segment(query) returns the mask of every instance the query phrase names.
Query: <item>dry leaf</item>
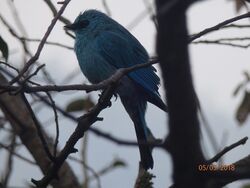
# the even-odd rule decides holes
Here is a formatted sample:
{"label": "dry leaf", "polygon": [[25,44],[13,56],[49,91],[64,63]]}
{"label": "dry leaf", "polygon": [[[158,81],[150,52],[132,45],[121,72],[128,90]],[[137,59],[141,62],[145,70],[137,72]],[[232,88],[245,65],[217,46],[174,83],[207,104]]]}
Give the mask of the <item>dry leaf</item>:
{"label": "dry leaf", "polygon": [[242,124],[245,122],[250,112],[250,93],[246,91],[242,101],[238,108],[237,112],[236,113],[236,118],[239,123]]}

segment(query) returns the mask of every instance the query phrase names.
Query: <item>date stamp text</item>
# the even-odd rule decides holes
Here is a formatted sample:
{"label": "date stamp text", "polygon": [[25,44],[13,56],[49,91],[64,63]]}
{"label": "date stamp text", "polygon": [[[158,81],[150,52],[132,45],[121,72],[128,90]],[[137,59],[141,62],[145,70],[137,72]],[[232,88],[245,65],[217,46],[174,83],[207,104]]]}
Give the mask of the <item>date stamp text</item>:
{"label": "date stamp text", "polygon": [[235,165],[233,164],[228,165],[222,164],[224,165],[210,164],[199,164],[198,167],[198,171],[204,172],[211,171],[234,171],[235,169]]}

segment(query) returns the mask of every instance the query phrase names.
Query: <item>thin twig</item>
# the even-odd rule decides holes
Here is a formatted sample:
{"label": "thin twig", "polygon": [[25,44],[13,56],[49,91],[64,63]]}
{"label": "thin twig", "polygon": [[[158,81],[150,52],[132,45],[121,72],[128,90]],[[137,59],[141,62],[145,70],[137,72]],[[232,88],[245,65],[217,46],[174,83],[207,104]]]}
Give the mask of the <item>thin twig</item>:
{"label": "thin twig", "polygon": [[234,17],[230,19],[224,21],[212,27],[206,29],[196,34],[190,36],[189,38],[189,42],[191,42],[198,38],[200,38],[200,37],[212,32],[218,30],[227,25],[231,23],[242,19],[249,18],[250,16],[250,12],[248,12],[239,16]]}
{"label": "thin twig", "polygon": [[[32,57],[32,54],[27,45],[26,41],[23,40],[24,37],[23,36],[19,36],[15,30],[7,21],[0,13],[0,19],[3,23],[8,29],[11,35],[15,38],[21,43],[24,50],[26,54],[30,57]],[[48,80],[53,83],[54,83],[52,79],[51,78],[51,77],[48,72],[45,71],[45,69],[42,69],[43,74],[44,74],[47,79]]]}
{"label": "thin twig", "polygon": [[[48,6],[53,14],[53,16],[56,16],[58,13],[56,8],[50,0],[44,0],[44,1]],[[61,15],[59,18],[60,21],[65,24],[70,24],[71,22],[66,18]]]}
{"label": "thin twig", "polygon": [[230,42],[222,42],[219,40],[198,40],[200,41],[195,41],[191,43],[194,44],[206,44],[221,45],[234,47],[243,48],[248,48],[250,47],[250,43],[248,44],[242,45],[244,44],[237,44]]}
{"label": "thin twig", "polygon": [[[46,41],[45,44],[56,46],[71,50],[75,49],[74,48],[70,46],[66,45],[56,42]],[[22,37],[20,39],[25,41],[32,42],[41,42],[41,39],[34,39]]]}
{"label": "thin twig", "polygon": [[10,152],[12,152],[13,155],[18,158],[28,163],[33,165],[37,165],[37,163],[19,154],[14,151],[12,151],[10,150],[9,146],[3,145],[5,144],[0,143],[0,148],[3,148],[9,151]]}
{"label": "thin twig", "polygon": [[19,15],[15,5],[13,1],[7,1],[10,8],[15,22],[17,26],[20,30],[23,35],[26,36],[27,36],[27,32],[20,18],[21,18]]}
{"label": "thin twig", "polygon": [[0,64],[2,64],[14,70],[18,73],[19,73],[19,70],[13,66],[8,63],[1,61],[0,60]]}
{"label": "thin twig", "polygon": [[107,0],[102,0],[102,4],[108,16],[109,15],[111,18],[111,11],[106,1]]}
{"label": "thin twig", "polygon": [[78,151],[74,147],[78,140],[82,138],[83,137],[85,132],[89,129],[91,125],[100,119],[97,117],[100,112],[104,109],[110,105],[110,101],[117,86],[118,85],[114,83],[114,85],[110,85],[102,94],[97,105],[93,107],[90,111],[79,119],[79,122],[75,130],[70,137],[67,142],[63,149],[60,153],[56,159],[56,163],[53,163],[51,167],[42,179],[38,181],[32,179],[32,182],[38,187],[46,187],[51,181],[51,180],[55,178],[59,170],[64,162],[71,153],[74,153]]}
{"label": "thin twig", "polygon": [[71,156],[70,156],[67,158],[73,161],[81,164],[88,170],[92,173],[94,178],[91,178],[93,179],[95,178],[96,179],[98,184],[98,188],[100,188],[101,182],[100,183],[100,178],[97,172],[91,167],[84,162],[86,161],[81,160]]}
{"label": "thin twig", "polygon": [[153,22],[155,26],[156,29],[156,31],[158,26],[156,16],[154,11],[153,6],[148,0],[143,0],[144,4],[147,9],[151,19]]}
{"label": "thin twig", "polygon": [[8,161],[7,162],[5,170],[6,168],[6,170],[4,178],[2,182],[3,187],[8,187],[8,183],[13,169],[13,153],[15,150],[16,135],[14,134],[10,136],[12,137],[11,139],[11,143],[9,147]]}
{"label": "thin twig", "polygon": [[41,69],[45,67],[45,64],[42,64],[38,66],[35,71],[23,79],[21,83],[23,84],[33,77],[33,76],[37,75],[37,74]]}
{"label": "thin twig", "polygon": [[36,127],[37,132],[40,139],[42,143],[44,149],[48,157],[51,161],[55,161],[55,159],[53,155],[51,153],[49,149],[46,141],[44,137],[42,128],[39,121],[38,120],[35,115],[32,108],[31,107],[27,99],[26,98],[25,94],[21,93],[22,98],[24,102],[26,105],[27,109],[28,109],[31,116],[33,120]]}
{"label": "thin twig", "polygon": [[[20,31],[23,36],[27,37],[27,33],[25,28],[22,22],[15,5],[13,1],[7,1],[9,6],[12,13],[12,15],[16,24],[16,25]],[[24,54],[23,55],[23,62],[24,64],[27,60],[26,56],[28,53],[28,55],[32,54],[27,51],[29,51],[28,46],[25,41],[19,41],[22,43],[23,47]]]}
{"label": "thin twig", "polygon": [[[99,176],[105,175],[106,174],[112,170],[117,166],[114,165],[118,162],[116,161],[123,162],[121,159],[113,159],[113,161],[109,162],[111,163],[107,165],[98,171],[97,174]],[[88,179],[92,180],[96,178],[97,177],[93,176]],[[125,163],[124,165],[126,165]]]}
{"label": "thin twig", "polygon": [[59,132],[60,134],[59,129],[58,116],[57,111],[55,105],[56,105],[55,102],[52,97],[50,93],[48,92],[46,92],[47,95],[52,105],[53,113],[54,111],[54,116],[56,127],[56,136],[54,144],[54,157],[56,157],[57,153],[57,148],[59,141]]}
{"label": "thin twig", "polygon": [[231,150],[239,146],[240,145],[244,145],[248,139],[248,137],[245,137],[235,143],[231,145],[226,147],[220,152],[214,156],[214,157],[207,161],[208,164],[210,164],[219,160],[221,157],[222,156]]}
{"label": "thin twig", "polygon": [[21,40],[21,38],[17,33],[14,28],[10,25],[4,17],[0,14],[0,19],[5,26],[6,28],[7,26],[8,30],[12,36],[19,40],[21,43],[26,54],[28,54],[30,56],[32,55],[28,48],[26,43],[24,42],[26,41]]}
{"label": "thin twig", "polygon": [[143,19],[145,19],[148,14],[148,9],[145,9],[137,15],[126,27],[127,29],[131,31],[131,30],[137,26]]}
{"label": "thin twig", "polygon": [[[205,130],[206,133],[210,139],[209,139],[211,143],[211,147],[213,148],[215,154],[216,153],[219,151],[219,146],[215,137],[213,130],[210,125],[201,106],[199,103],[198,109],[200,113],[199,113],[202,123],[203,121],[203,126]],[[198,95],[197,98],[198,100]]]}
{"label": "thin twig", "polygon": [[29,67],[37,61],[46,42],[46,41],[54,27],[57,21],[64,11],[67,6],[71,0],[65,0],[64,3],[56,15],[52,20],[51,23],[48,28],[40,43],[34,56],[28,61],[20,72],[17,77],[15,77],[11,82],[10,80],[10,84],[12,84],[18,81],[24,74],[29,68]]}
{"label": "thin twig", "polygon": [[[87,161],[87,151],[89,136],[88,132],[86,132],[84,138],[83,136],[82,145],[81,156],[82,160],[86,163],[85,164],[89,163]],[[89,180],[87,168],[86,169],[84,164],[81,166],[84,168],[82,168],[84,179],[83,187],[86,188],[84,187],[88,188],[89,184]]]}
{"label": "thin twig", "polygon": [[21,85],[18,90],[15,91],[14,94],[19,94],[17,93],[21,92],[22,89],[26,86],[26,82],[28,82],[30,78],[36,75],[39,71],[40,70],[45,66],[45,64],[41,64],[43,65],[38,66],[36,70],[31,74],[25,78],[21,81],[19,81]]}
{"label": "thin twig", "polygon": [[243,25],[235,24],[229,24],[231,25],[227,25],[222,28],[250,28],[250,25],[249,24],[245,25],[241,24]]}
{"label": "thin twig", "polygon": [[215,40],[216,41],[221,41],[219,42],[224,41],[243,41],[250,40],[250,37],[233,37],[229,38],[223,38]]}

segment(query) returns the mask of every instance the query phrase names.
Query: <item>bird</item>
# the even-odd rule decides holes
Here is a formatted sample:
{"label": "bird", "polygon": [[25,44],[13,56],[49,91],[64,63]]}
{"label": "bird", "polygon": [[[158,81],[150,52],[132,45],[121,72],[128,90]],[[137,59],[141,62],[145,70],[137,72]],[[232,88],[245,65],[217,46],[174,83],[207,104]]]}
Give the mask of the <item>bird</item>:
{"label": "bird", "polygon": [[[116,72],[119,68],[127,68],[132,66],[149,62],[149,56],[147,52],[140,42],[124,27],[116,21],[101,11],[94,9],[90,9],[80,13],[73,23],[63,26],[67,30],[72,30],[75,34],[75,39],[74,50],[81,70],[90,83],[95,84],[107,79]],[[144,68],[138,69],[129,73],[121,79],[115,93],[119,96],[124,107],[134,124],[140,155],[140,164],[145,170],[152,169],[154,164],[152,153],[152,148],[148,145],[144,143],[149,143],[149,138],[152,134],[145,121],[145,114],[148,102],[152,103],[167,113],[167,107],[160,97],[159,90],[160,79],[156,74],[156,70],[152,65]]]}

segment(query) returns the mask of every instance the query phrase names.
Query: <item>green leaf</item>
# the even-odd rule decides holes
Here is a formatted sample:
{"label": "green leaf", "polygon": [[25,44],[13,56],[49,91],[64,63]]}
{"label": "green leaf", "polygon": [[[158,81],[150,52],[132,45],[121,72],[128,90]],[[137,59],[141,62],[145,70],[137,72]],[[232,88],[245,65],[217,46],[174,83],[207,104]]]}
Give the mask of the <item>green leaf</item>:
{"label": "green leaf", "polygon": [[96,104],[92,101],[91,97],[88,97],[84,99],[77,99],[71,102],[67,105],[66,110],[68,112],[75,112],[84,110],[87,111],[95,105]]}
{"label": "green leaf", "polygon": [[8,46],[6,42],[5,42],[1,36],[0,37],[0,51],[1,51],[3,56],[6,60],[7,61],[9,53]]}

